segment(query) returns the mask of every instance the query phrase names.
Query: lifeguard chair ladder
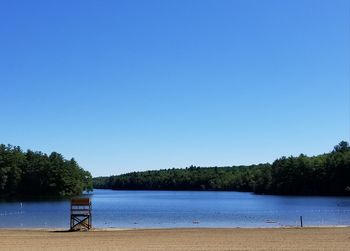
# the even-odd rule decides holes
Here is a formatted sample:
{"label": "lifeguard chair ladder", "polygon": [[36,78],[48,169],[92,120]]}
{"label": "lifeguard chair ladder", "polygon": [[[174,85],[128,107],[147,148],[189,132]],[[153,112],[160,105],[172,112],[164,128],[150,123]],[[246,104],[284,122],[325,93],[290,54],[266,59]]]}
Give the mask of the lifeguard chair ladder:
{"label": "lifeguard chair ladder", "polygon": [[80,230],[84,229],[87,230],[91,229],[92,225],[91,203],[91,202],[90,198],[73,198],[75,199],[71,199],[71,209],[70,226],[70,230]]}

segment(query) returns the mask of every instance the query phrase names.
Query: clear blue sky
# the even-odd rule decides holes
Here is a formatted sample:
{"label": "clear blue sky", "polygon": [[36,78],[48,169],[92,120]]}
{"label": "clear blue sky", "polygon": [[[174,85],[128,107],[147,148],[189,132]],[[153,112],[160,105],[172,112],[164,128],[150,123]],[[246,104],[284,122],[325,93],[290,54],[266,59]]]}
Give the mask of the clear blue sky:
{"label": "clear blue sky", "polygon": [[270,162],[283,155],[316,154],[330,151],[340,140],[350,140],[349,22],[349,0],[286,0],[245,0],[237,1],[211,0],[105,1],[19,1],[13,0],[0,2],[0,143],[19,145],[25,150],[29,148],[45,152],[58,151],[68,158],[74,157],[82,167],[92,172],[93,176],[116,174],[139,170],[184,167],[191,165],[216,166]]}

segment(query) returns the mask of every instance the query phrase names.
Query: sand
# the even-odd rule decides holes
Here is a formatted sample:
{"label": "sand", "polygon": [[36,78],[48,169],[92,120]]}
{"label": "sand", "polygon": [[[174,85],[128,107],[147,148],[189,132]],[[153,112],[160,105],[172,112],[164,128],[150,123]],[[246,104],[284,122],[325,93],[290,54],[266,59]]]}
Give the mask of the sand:
{"label": "sand", "polygon": [[152,229],[112,230],[106,230],[100,229],[87,232],[69,232],[50,230],[22,230],[0,229],[0,250],[33,250],[37,251],[44,250],[52,251],[60,250],[64,251],[77,250],[113,250],[124,251],[135,250],[139,251],[146,250],[163,250],[168,251],[173,250],[180,251],[191,250],[202,251],[206,250],[210,251],[227,250],[350,250],[350,227],[338,228],[286,228],[264,229]]}

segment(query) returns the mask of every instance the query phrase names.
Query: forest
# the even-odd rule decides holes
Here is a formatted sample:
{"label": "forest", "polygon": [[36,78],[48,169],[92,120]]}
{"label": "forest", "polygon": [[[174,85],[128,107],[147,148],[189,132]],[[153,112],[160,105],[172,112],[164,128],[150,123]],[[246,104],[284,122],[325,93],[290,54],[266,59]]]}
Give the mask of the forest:
{"label": "forest", "polygon": [[201,167],[193,166],[183,169],[171,169],[152,171],[135,172],[108,177],[98,177],[93,179],[94,188],[99,188],[121,190],[198,190],[221,191],[247,191],[259,194],[302,195],[350,195],[350,148],[348,142],[342,141],[330,152],[316,156],[309,157],[303,154],[296,157],[282,157],[275,160],[271,165],[270,163],[247,166],[215,167]]}
{"label": "forest", "polygon": [[12,198],[29,196],[52,197],[69,197],[80,194],[84,191],[92,191],[92,178],[91,174],[80,167],[74,159],[66,160],[60,153],[53,152],[49,155],[36,151],[29,150],[23,153],[21,147],[1,144],[0,147],[0,197],[8,197]]}

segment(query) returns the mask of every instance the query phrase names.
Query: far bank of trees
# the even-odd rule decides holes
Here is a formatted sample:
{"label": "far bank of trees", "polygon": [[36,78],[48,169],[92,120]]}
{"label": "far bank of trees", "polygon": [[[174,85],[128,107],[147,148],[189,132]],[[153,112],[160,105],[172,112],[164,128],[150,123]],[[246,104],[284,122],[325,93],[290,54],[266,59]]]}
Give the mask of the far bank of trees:
{"label": "far bank of trees", "polygon": [[54,196],[61,197],[79,195],[85,190],[92,190],[92,178],[91,174],[80,167],[74,159],[66,160],[60,153],[53,152],[49,155],[39,152],[35,152],[30,150],[23,152],[20,147],[1,144],[0,147],[0,197],[42,196]]}
{"label": "far bank of trees", "polygon": [[302,154],[297,157],[282,157],[276,160],[271,165],[270,163],[248,166],[216,167],[201,167],[191,166],[185,169],[171,169],[155,171],[136,172],[120,175],[108,177],[93,178],[94,188],[137,190],[206,190],[231,191],[249,191],[261,194],[306,195],[350,195],[350,148],[348,142],[342,141],[329,153],[311,157]]}

